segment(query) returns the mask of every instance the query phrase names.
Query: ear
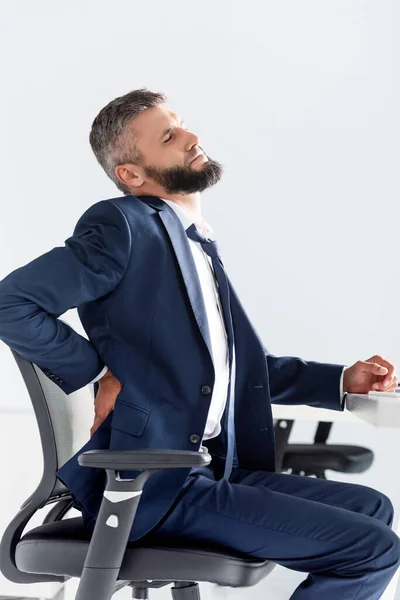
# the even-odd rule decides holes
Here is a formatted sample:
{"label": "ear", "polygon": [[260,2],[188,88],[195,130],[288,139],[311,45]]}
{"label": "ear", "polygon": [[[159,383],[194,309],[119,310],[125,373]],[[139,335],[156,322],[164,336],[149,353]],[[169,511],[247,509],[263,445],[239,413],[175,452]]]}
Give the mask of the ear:
{"label": "ear", "polygon": [[129,187],[133,187],[137,188],[142,186],[144,182],[144,178],[142,168],[138,165],[131,163],[127,163],[122,165],[118,165],[115,169],[115,174],[120,181]]}

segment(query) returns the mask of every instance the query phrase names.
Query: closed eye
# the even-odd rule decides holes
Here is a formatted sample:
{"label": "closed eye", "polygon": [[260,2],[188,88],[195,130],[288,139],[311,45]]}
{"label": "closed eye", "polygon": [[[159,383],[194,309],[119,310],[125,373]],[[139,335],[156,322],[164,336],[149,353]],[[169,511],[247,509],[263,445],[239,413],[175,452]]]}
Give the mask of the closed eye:
{"label": "closed eye", "polygon": [[[169,137],[165,140],[164,139],[163,144],[167,143],[171,140],[173,136],[172,135],[173,131],[172,129],[170,130],[165,131],[164,135],[171,131],[171,133]],[[183,120],[180,125],[180,127],[186,131],[188,130],[188,128],[184,122]]]}

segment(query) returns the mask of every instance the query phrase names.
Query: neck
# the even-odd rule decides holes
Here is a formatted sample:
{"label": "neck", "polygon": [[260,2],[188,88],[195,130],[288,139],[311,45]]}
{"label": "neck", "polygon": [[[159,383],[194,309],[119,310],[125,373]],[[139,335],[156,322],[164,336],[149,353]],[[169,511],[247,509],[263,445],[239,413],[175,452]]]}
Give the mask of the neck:
{"label": "neck", "polygon": [[202,221],[201,204],[201,199],[200,194],[201,193],[197,192],[193,194],[184,195],[180,194],[162,194],[161,197],[170,200],[174,202],[183,208],[197,221]]}

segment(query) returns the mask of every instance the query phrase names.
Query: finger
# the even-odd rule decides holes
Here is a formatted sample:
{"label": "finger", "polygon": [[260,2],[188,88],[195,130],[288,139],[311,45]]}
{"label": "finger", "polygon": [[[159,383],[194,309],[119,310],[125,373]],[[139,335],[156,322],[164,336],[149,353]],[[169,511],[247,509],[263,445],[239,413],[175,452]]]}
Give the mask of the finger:
{"label": "finger", "polygon": [[100,425],[100,423],[105,420],[111,411],[111,409],[107,409],[103,408],[97,412],[96,413],[96,421],[94,422],[98,421]]}
{"label": "finger", "polygon": [[375,383],[372,387],[374,389],[372,390],[388,392],[393,391],[397,388],[397,376],[390,381],[388,385],[385,385],[383,381]]}
{"label": "finger", "polygon": [[394,383],[392,382],[396,382],[397,384],[398,378],[397,374],[395,371],[390,378],[386,377],[385,376],[384,382],[383,380],[384,385],[390,385]]}
{"label": "finger", "polygon": [[96,419],[102,421],[106,418],[113,408],[113,405],[106,398],[107,402],[106,400],[105,402],[103,397],[100,401],[95,404],[95,411],[94,409]]}
{"label": "finger", "polygon": [[389,384],[396,374],[396,370],[394,365],[385,359],[381,358],[382,359],[375,362],[377,362],[388,369],[387,375],[386,376],[383,382],[385,386]]}
{"label": "finger", "polygon": [[394,365],[390,365],[392,366],[388,367],[388,373],[383,381],[384,385],[389,385],[397,376],[396,371]]}
{"label": "finger", "polygon": [[395,380],[397,381],[397,375],[395,370],[393,369],[394,370],[389,370],[385,377],[380,381],[379,382],[383,388],[385,388],[391,385],[392,385]]}
{"label": "finger", "polygon": [[384,357],[380,355],[374,355],[374,356],[370,358],[367,362],[375,363],[387,368],[387,373],[385,378],[384,383],[386,386],[390,381],[390,380],[395,374],[395,366],[388,360]]}
{"label": "finger", "polygon": [[385,391],[391,391],[397,388],[398,382],[397,377],[393,377],[388,384],[385,385],[385,382],[383,382],[385,387],[384,388]]}
{"label": "finger", "polygon": [[384,390],[390,392],[395,392],[396,388],[397,388],[397,384],[393,385],[392,385],[387,389],[389,390]]}
{"label": "finger", "polygon": [[390,393],[395,391],[397,387],[397,385],[393,385],[383,389],[379,384],[373,386],[373,391],[376,391],[386,393]]}
{"label": "finger", "polygon": [[91,429],[91,433],[93,429],[93,432],[98,428],[104,419],[101,417],[97,415],[96,415]]}
{"label": "finger", "polygon": [[373,374],[382,376],[387,374],[389,372],[388,371],[387,367],[386,367],[374,362],[360,361],[363,369],[368,372]]}

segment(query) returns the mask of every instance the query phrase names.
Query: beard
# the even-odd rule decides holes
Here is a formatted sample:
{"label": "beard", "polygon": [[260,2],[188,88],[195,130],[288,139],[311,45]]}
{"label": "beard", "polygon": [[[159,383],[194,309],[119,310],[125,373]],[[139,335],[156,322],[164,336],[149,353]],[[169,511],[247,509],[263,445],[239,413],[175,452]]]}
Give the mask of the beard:
{"label": "beard", "polygon": [[184,166],[176,166],[164,169],[148,165],[142,165],[147,176],[154,180],[158,184],[163,187],[166,192],[170,194],[189,194],[203,191],[208,188],[214,185],[221,179],[223,171],[222,165],[207,156],[208,162],[205,163],[202,169],[198,170],[193,169],[190,165]]}

